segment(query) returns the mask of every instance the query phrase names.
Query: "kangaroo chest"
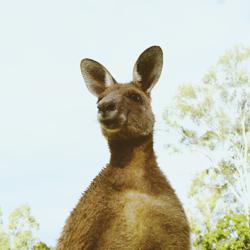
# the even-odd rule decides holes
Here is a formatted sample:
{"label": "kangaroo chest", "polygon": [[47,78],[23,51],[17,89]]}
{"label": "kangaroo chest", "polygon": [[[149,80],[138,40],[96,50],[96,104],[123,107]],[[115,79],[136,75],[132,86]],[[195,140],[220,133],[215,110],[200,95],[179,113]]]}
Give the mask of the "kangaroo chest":
{"label": "kangaroo chest", "polygon": [[124,219],[128,225],[137,227],[137,225],[141,224],[146,224],[148,220],[147,221],[148,216],[152,215],[157,211],[161,210],[163,206],[164,202],[162,200],[151,195],[135,191],[129,191],[124,193],[122,198],[121,201],[123,204],[122,213],[121,213],[124,217]]}
{"label": "kangaroo chest", "polygon": [[114,219],[111,221],[109,226],[102,236],[101,239],[101,246],[114,246],[118,249],[140,249],[139,247],[146,242],[150,240],[150,238],[161,238],[160,234],[165,235],[162,231],[161,224],[161,220],[164,213],[164,201],[151,195],[143,193],[136,191],[129,191],[121,193],[119,197],[116,197],[113,204],[113,208],[115,212]]}

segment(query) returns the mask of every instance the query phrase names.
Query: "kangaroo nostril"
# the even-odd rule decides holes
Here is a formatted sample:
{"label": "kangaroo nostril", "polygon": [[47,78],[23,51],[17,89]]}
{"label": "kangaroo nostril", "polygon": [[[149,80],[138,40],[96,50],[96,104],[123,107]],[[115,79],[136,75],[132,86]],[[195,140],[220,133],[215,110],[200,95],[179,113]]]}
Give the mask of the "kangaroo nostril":
{"label": "kangaroo nostril", "polygon": [[99,111],[100,112],[104,112],[102,113],[116,110],[116,106],[114,102],[110,102],[108,103],[102,103],[102,104],[97,106],[97,107]]}
{"label": "kangaroo nostril", "polygon": [[98,105],[97,108],[99,112],[102,111],[102,106],[100,105]]}
{"label": "kangaroo nostril", "polygon": [[113,111],[117,108],[116,107],[115,103],[111,102],[113,103],[108,103],[105,110],[108,111]]}

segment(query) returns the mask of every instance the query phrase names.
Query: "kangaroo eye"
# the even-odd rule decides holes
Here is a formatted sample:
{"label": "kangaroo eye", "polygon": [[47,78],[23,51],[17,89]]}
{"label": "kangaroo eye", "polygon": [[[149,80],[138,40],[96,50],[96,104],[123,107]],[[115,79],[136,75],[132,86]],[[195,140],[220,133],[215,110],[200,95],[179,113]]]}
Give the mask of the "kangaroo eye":
{"label": "kangaroo eye", "polygon": [[133,100],[133,101],[138,103],[142,103],[142,98],[139,94],[135,93],[130,93],[128,96],[129,99]]}

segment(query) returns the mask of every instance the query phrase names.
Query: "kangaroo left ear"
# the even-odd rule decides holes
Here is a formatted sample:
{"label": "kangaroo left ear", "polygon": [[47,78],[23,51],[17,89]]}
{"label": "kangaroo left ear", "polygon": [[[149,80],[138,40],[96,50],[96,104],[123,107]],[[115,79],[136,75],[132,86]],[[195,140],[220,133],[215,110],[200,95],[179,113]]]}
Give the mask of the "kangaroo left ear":
{"label": "kangaroo left ear", "polygon": [[163,62],[163,54],[162,49],[158,46],[152,46],[144,51],[139,57],[136,62],[134,66],[133,73],[133,80],[135,83],[139,83],[140,88],[147,93],[149,93],[159,79],[162,70]]}
{"label": "kangaroo left ear", "polygon": [[98,96],[103,92],[104,92],[106,88],[113,84],[116,84],[116,81],[105,67],[99,63],[91,59],[86,58],[82,60],[80,65],[83,78],[84,78],[86,85],[90,92],[97,96]]}

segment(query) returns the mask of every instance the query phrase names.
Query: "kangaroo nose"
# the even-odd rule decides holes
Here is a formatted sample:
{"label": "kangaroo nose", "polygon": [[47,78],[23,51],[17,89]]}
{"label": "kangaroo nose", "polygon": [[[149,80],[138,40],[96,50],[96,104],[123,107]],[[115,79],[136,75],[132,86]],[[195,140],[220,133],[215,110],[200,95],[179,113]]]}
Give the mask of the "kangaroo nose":
{"label": "kangaroo nose", "polygon": [[100,112],[105,113],[116,110],[116,106],[114,102],[112,101],[110,102],[105,102],[98,105],[97,107],[99,111]]}

